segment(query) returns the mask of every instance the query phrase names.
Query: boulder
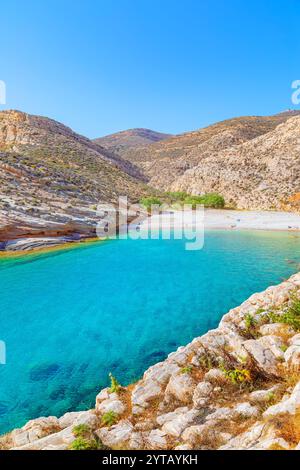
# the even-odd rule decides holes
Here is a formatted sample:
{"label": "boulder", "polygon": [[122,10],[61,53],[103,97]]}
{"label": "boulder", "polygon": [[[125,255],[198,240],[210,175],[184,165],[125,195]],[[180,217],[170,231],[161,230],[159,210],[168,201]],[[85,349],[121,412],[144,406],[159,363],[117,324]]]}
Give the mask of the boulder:
{"label": "boulder", "polygon": [[146,441],[147,443],[147,447],[152,450],[163,450],[168,448],[167,435],[164,431],[157,429],[153,429],[149,434]]}
{"label": "boulder", "polygon": [[282,323],[275,323],[271,324],[266,324],[262,325],[259,329],[260,334],[264,336],[266,335],[279,336],[283,338],[288,338],[294,335],[295,331],[294,332],[293,328],[286,324]]}
{"label": "boulder", "polygon": [[100,413],[100,414],[104,414],[108,412],[113,412],[118,415],[120,415],[124,412],[126,408],[122,401],[118,399],[112,399],[108,398],[110,399],[104,400],[99,404],[96,407],[96,411]]}
{"label": "boulder", "polygon": [[121,449],[127,446],[131,437],[133,430],[133,426],[131,422],[127,420],[122,420],[117,424],[110,427],[106,427],[98,429],[96,433],[104,445],[110,448],[115,449]]}
{"label": "boulder", "polygon": [[174,398],[182,402],[187,404],[191,401],[196,384],[192,378],[189,373],[184,373],[178,372],[180,373],[173,374],[170,379],[165,391],[165,397],[166,401],[170,401]]}
{"label": "boulder", "polygon": [[204,376],[204,381],[210,382],[212,384],[216,385],[220,385],[228,383],[228,381],[225,375],[221,370],[217,368],[212,368],[214,369],[210,369]]}
{"label": "boulder", "polygon": [[158,363],[151,367],[144,373],[143,380],[146,381],[154,381],[161,385],[166,385],[172,374],[173,374],[180,370],[178,364],[170,360],[166,360],[166,361]]}
{"label": "boulder", "polygon": [[11,434],[12,443],[14,447],[19,447],[25,445],[43,437],[61,430],[58,418],[51,416],[49,417],[43,417],[33,420],[29,421],[26,425],[19,429],[15,429]]}
{"label": "boulder", "polygon": [[281,347],[283,343],[278,337],[272,336],[265,336],[256,340],[249,340],[244,342],[244,346],[256,364],[257,368],[267,376],[271,376],[280,377],[283,373],[280,371],[278,358],[283,358],[283,352]]}
{"label": "boulder", "polygon": [[271,418],[281,416],[293,416],[300,412],[300,382],[299,382],[294,388],[289,398],[283,400],[277,404],[270,407],[264,412],[263,416],[266,418]]}
{"label": "boulder", "polygon": [[282,391],[282,384],[277,384],[272,387],[268,389],[264,390],[259,390],[252,392],[249,396],[249,400],[251,404],[264,404],[271,400]]}
{"label": "boulder", "polygon": [[131,399],[135,414],[142,413],[144,409],[148,407],[150,401],[157,398],[161,396],[162,392],[162,387],[155,381],[151,379],[146,379],[148,380],[143,380],[137,384],[133,390]]}
{"label": "boulder", "polygon": [[25,445],[13,447],[12,450],[43,450],[51,446],[52,448],[67,449],[71,443],[76,439],[72,431],[73,425],[61,431],[49,435],[26,444]]}
{"label": "boulder", "polygon": [[158,424],[164,423],[162,429],[165,433],[176,437],[180,437],[185,428],[194,423],[197,418],[201,416],[201,413],[197,410],[192,409],[187,411],[179,411],[183,409],[179,409],[172,413],[168,413],[158,418],[157,419]]}
{"label": "boulder", "polygon": [[219,446],[219,450],[256,450],[289,449],[290,447],[288,443],[282,438],[276,436],[276,432],[274,428],[263,423],[255,423],[249,430],[231,439],[225,444],[220,447]]}
{"label": "boulder", "polygon": [[200,382],[196,387],[193,394],[193,403],[195,408],[201,408],[209,403],[210,400],[213,393],[213,387],[210,382]]}

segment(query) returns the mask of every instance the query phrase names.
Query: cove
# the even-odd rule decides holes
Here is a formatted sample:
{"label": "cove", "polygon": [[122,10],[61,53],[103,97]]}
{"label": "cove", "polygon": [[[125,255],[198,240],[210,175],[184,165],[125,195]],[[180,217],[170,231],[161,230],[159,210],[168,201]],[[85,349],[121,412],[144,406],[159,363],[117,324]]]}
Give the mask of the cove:
{"label": "cove", "polygon": [[93,406],[97,392],[108,384],[108,372],[112,372],[123,385],[136,381],[149,366],[164,359],[169,353],[216,326],[224,313],[242,302],[253,293],[280,282],[300,269],[300,233],[245,231],[210,231],[206,233],[204,249],[198,251],[185,251],[185,240],[118,240],[92,244],[72,250],[63,250],[18,258],[0,259],[0,339],[6,342],[7,364],[0,366],[0,433],[6,432],[36,417],[52,415],[59,416],[68,411],[87,409]]}

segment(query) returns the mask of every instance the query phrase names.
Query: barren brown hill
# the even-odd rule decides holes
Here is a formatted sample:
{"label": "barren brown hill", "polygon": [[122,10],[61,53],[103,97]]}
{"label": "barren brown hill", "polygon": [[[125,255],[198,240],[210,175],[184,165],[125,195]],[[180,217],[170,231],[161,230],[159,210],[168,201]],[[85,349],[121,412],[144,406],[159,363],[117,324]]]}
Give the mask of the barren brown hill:
{"label": "barren brown hill", "polygon": [[[126,157],[141,167],[151,186],[165,190],[183,190],[189,193],[200,194],[207,192],[219,192],[225,197],[227,204],[240,208],[255,209],[284,209],[299,210],[299,156],[297,131],[292,124],[286,126],[286,134],[280,125],[292,120],[296,123],[300,112],[288,111],[272,116],[260,117],[254,116],[229,119],[196,131],[178,135],[164,141],[131,151]],[[282,146],[282,138],[285,142]]]}
{"label": "barren brown hill", "polygon": [[[228,203],[241,209],[269,209],[300,210],[300,116],[294,116],[271,131],[247,142],[219,151],[210,152],[203,156],[199,164],[195,167],[186,171],[169,186],[171,190],[184,190],[196,194],[212,191],[221,193]],[[156,176],[157,187],[160,182]]]}
{"label": "barren brown hill", "polygon": [[20,236],[37,233],[47,235],[69,233],[75,231],[82,233],[89,231],[89,227],[95,218],[96,203],[105,201],[114,202],[119,195],[127,195],[131,200],[136,201],[149,190],[140,179],[139,171],[131,164],[84,137],[80,136],[65,126],[50,119],[15,111],[0,112],[0,222],[1,228],[0,241],[10,238],[11,229]]}
{"label": "barren brown hill", "polygon": [[125,159],[130,154],[131,150],[144,147],[148,145],[153,143],[162,141],[171,137],[171,134],[167,134],[154,131],[149,129],[141,128],[136,128],[119,132],[100,138],[95,139],[94,142],[98,144],[109,150],[116,152]]}

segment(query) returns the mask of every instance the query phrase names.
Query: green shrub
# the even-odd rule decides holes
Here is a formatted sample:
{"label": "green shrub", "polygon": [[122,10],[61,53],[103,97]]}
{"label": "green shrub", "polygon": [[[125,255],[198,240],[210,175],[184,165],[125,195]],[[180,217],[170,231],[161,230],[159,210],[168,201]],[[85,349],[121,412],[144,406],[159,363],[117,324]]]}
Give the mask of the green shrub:
{"label": "green shrub", "polygon": [[176,191],[174,192],[169,192],[165,193],[171,198],[173,202],[182,201],[183,201],[189,196],[188,193],[187,193],[183,191]]}
{"label": "green shrub", "polygon": [[80,424],[74,427],[73,427],[72,431],[75,437],[83,437],[91,431],[89,426],[85,424]]}
{"label": "green shrub", "polygon": [[110,390],[110,393],[119,393],[120,389],[121,386],[117,380],[112,374],[113,373],[109,373],[109,377],[111,382]]}
{"label": "green shrub", "polygon": [[116,423],[118,419],[118,415],[113,411],[109,411],[105,413],[104,413],[101,419],[102,423],[103,424],[107,426],[111,426],[115,424]]}
{"label": "green shrub", "polygon": [[256,326],[257,322],[257,320],[251,314],[247,313],[244,318],[245,324],[247,330],[250,330]]}
{"label": "green shrub", "polygon": [[141,197],[140,203],[143,207],[149,211],[150,210],[152,205],[161,205],[162,203],[160,199],[156,197],[143,197],[142,199]]}
{"label": "green shrub", "polygon": [[71,444],[70,443],[69,450],[96,450],[101,448],[101,444],[100,446],[96,439],[89,439],[81,437],[77,437]]}
{"label": "green shrub", "polygon": [[203,204],[201,196],[189,196],[185,198],[184,203],[185,204],[193,205],[192,206],[192,208],[195,209],[197,205]]}
{"label": "green shrub", "polygon": [[192,195],[185,198],[184,203],[187,204],[191,204],[194,209],[197,204],[201,204],[208,208],[224,208],[225,204],[225,200],[224,200],[223,196],[220,195],[216,193],[208,193],[201,196],[192,196]]}
{"label": "green shrub", "polygon": [[192,372],[193,368],[193,366],[191,365],[187,365],[189,366],[182,367],[180,371],[183,374],[187,373],[190,374]]}
{"label": "green shrub", "polygon": [[216,208],[224,208],[225,204],[225,201],[223,197],[217,193],[207,193],[201,197],[201,202],[205,207]]}
{"label": "green shrub", "polygon": [[300,331],[300,298],[293,296],[291,305],[282,313],[278,313],[273,311],[268,313],[268,317],[270,321],[276,323],[278,322],[287,324],[297,331]]}
{"label": "green shrub", "polygon": [[228,370],[223,366],[221,369],[226,377],[234,384],[240,384],[251,381],[251,374],[249,370],[247,369],[239,369],[235,368],[235,369]]}

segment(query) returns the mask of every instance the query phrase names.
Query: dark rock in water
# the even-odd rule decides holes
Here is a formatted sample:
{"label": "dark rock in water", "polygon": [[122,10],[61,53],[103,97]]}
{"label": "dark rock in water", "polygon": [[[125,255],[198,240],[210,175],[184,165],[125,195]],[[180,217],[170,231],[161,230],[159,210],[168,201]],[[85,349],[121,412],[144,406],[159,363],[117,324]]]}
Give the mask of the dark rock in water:
{"label": "dark rock in water", "polygon": [[178,347],[178,345],[175,341],[172,341],[168,342],[168,349],[169,347],[172,351]]}
{"label": "dark rock in water", "polygon": [[8,411],[8,407],[5,403],[1,402],[0,403],[0,416],[3,415],[5,415]]}
{"label": "dark rock in water", "polygon": [[51,363],[53,364],[43,364],[36,366],[33,367],[30,371],[30,380],[35,381],[45,380],[46,379],[51,377],[57,373],[60,368],[60,365],[56,363]]}
{"label": "dark rock in water", "polygon": [[145,359],[146,361],[151,363],[154,362],[158,362],[165,359],[167,355],[168,354],[164,351],[155,351],[145,357]]}
{"label": "dark rock in water", "polygon": [[64,399],[66,395],[66,388],[64,387],[59,387],[51,392],[49,396],[50,399],[56,401]]}

